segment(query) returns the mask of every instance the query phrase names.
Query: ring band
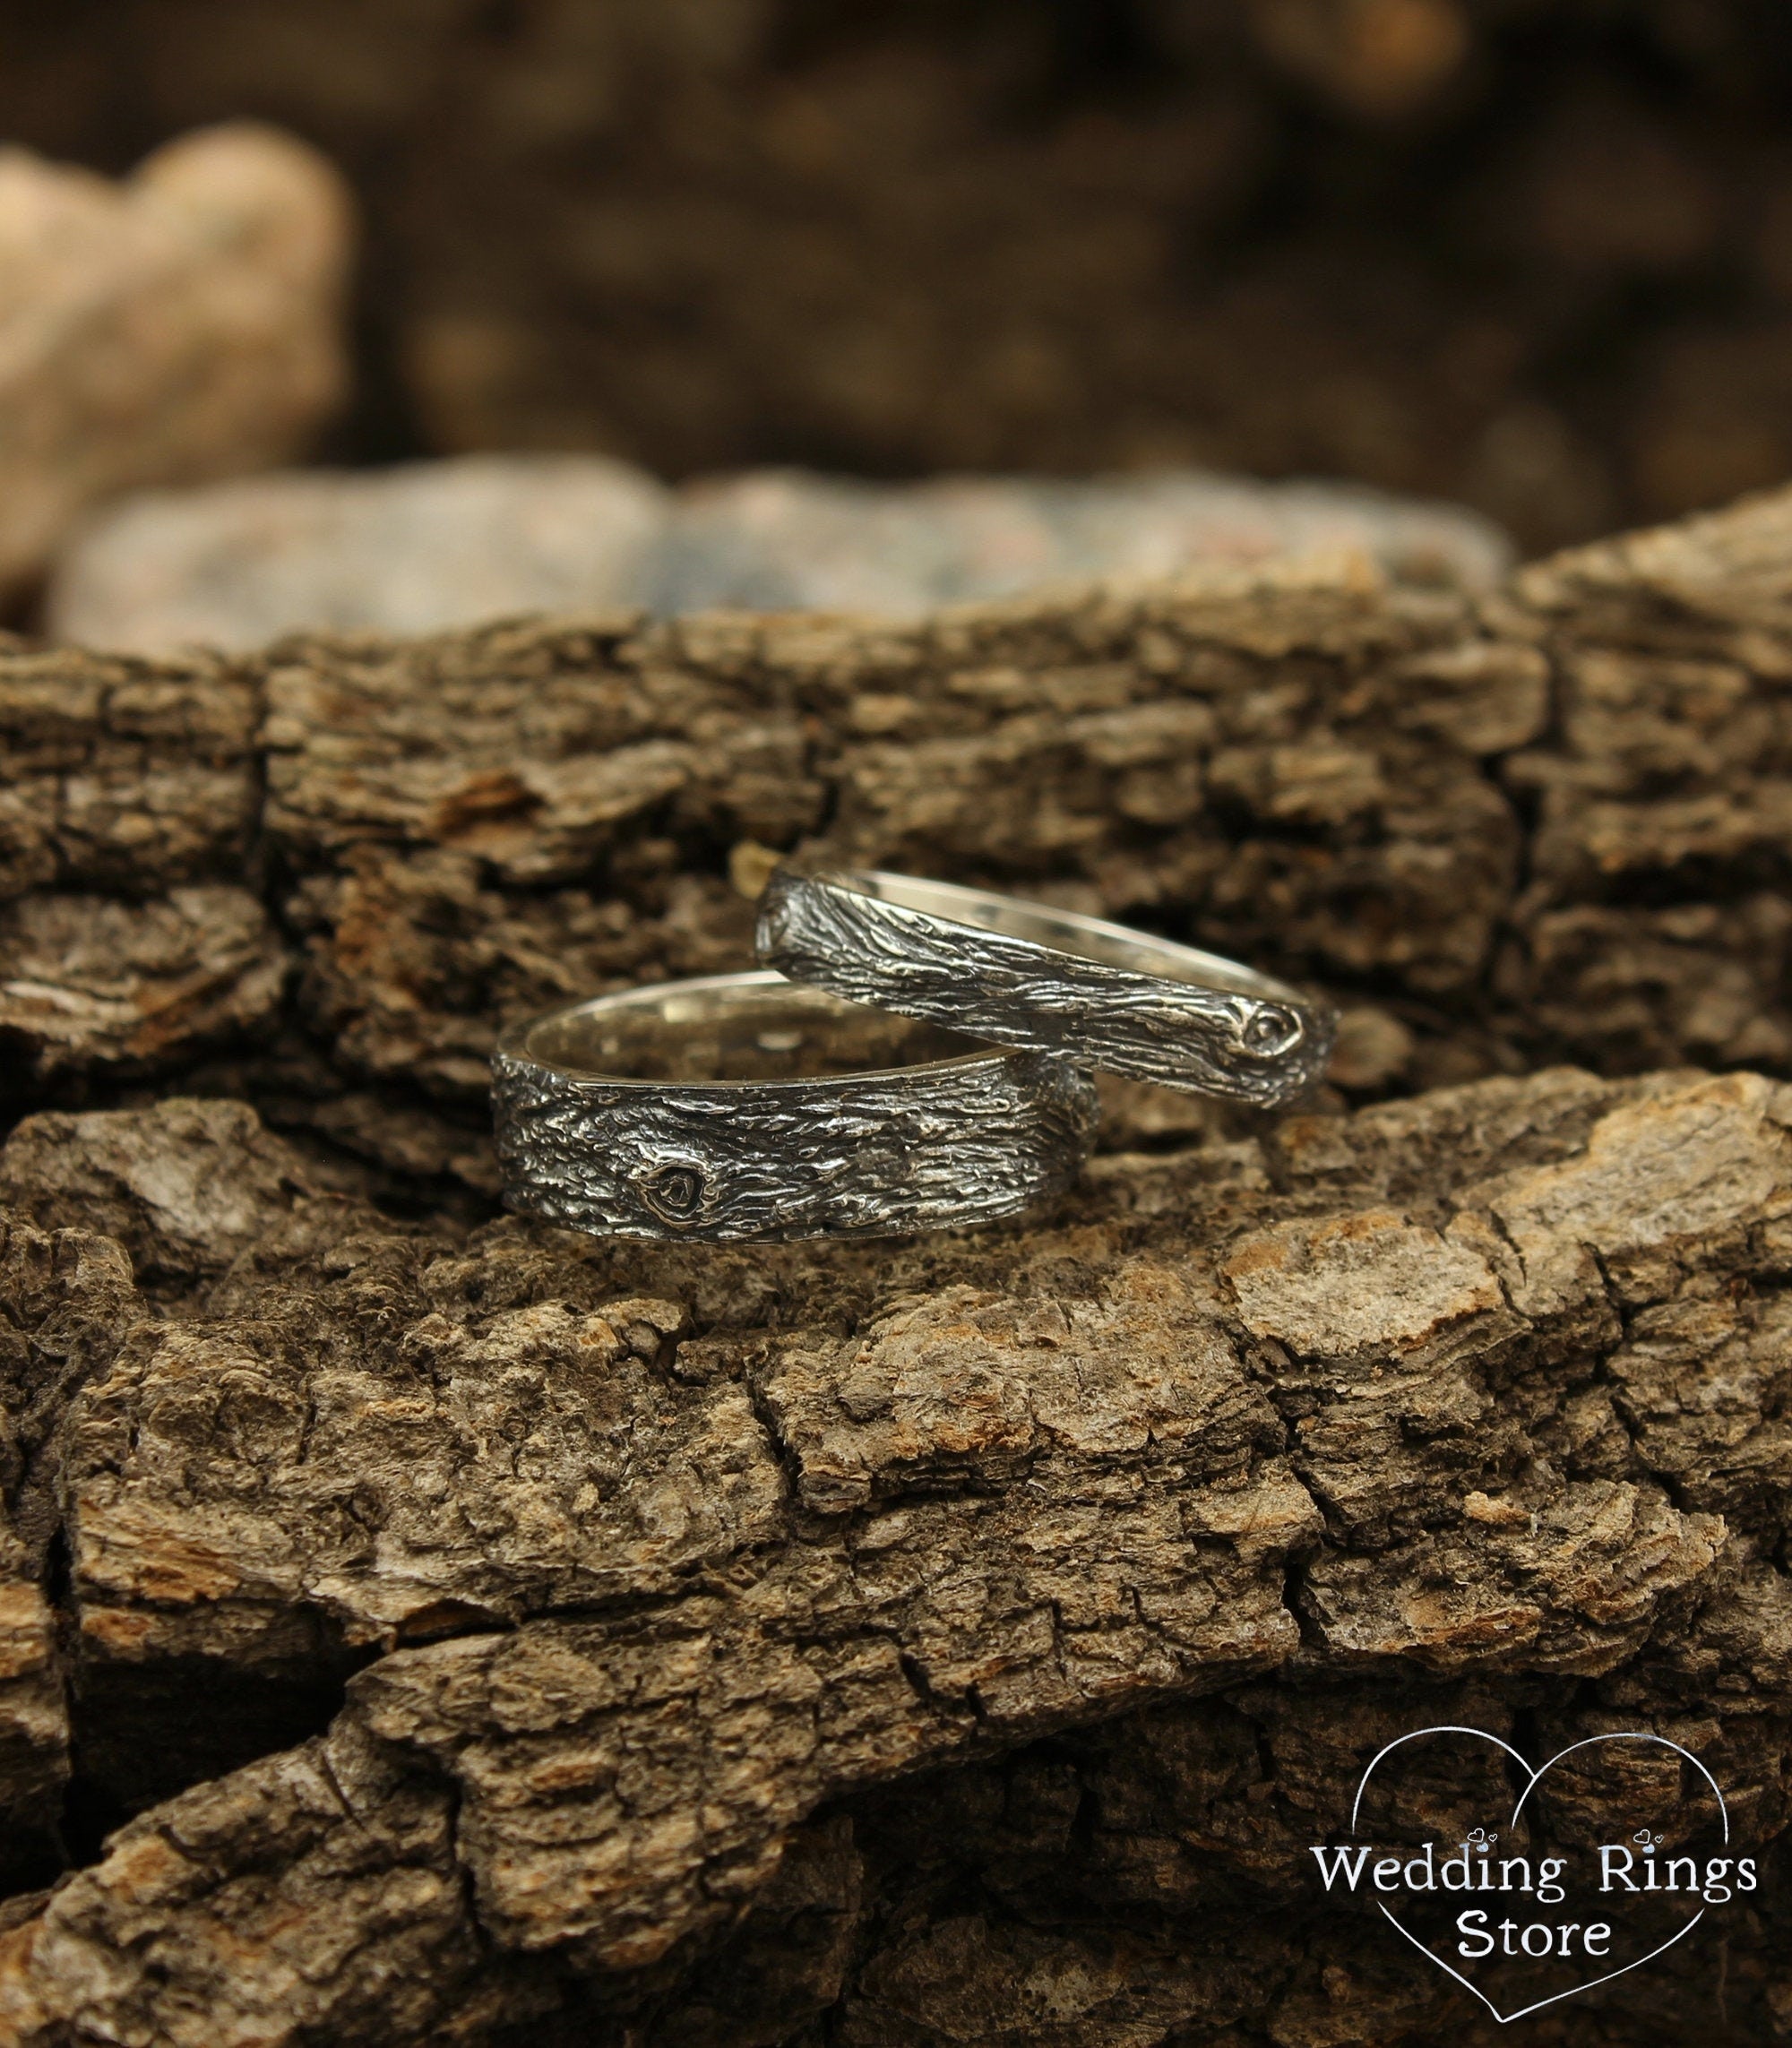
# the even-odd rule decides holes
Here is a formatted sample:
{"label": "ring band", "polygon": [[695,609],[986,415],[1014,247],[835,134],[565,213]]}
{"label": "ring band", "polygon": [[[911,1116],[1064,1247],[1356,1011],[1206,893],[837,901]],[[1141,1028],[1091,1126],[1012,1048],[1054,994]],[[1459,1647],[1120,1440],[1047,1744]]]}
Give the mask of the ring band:
{"label": "ring band", "polygon": [[651,985],[573,1004],[514,1027],[502,1037],[492,1065],[497,1143],[508,1205],[584,1231],[666,1240],[781,1240],[817,1235],[874,1236],[987,1221],[1014,1214],[1069,1184],[1090,1149],[1098,1113],[1091,1082],[1061,1059],[978,1045],[952,1031],[865,1009],[770,971]]}
{"label": "ring band", "polygon": [[1079,1065],[1266,1107],[1297,1097],[1322,1075],[1336,1030],[1335,1013],[1285,985],[1227,959],[1112,924],[991,893],[875,871],[778,870],[762,897],[754,945],[761,962],[843,998],[961,1030],[1002,1045],[1058,1055]]}

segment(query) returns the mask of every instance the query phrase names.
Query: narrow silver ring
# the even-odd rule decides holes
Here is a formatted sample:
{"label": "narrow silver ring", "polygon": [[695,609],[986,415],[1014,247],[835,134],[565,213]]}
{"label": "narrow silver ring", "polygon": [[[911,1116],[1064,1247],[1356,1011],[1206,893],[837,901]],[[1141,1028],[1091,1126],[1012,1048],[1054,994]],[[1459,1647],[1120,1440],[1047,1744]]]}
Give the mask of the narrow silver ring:
{"label": "narrow silver ring", "polygon": [[754,948],[762,964],[845,998],[968,1032],[1002,1045],[1058,1054],[1078,1065],[1266,1107],[1298,1097],[1322,1074],[1337,1027],[1334,1012],[1285,985],[1231,961],[1116,925],[980,891],[875,871],[776,872],[761,899]]}
{"label": "narrow silver ring", "polygon": [[822,1235],[874,1236],[984,1222],[1015,1214],[1073,1181],[1093,1141],[1098,1112],[1092,1084],[1064,1060],[979,1045],[940,1028],[862,1008],[770,971],[714,977],[639,988],[567,1006],[514,1027],[502,1037],[492,1066],[496,1135],[507,1205],[586,1232],[666,1240],[773,1241]]}

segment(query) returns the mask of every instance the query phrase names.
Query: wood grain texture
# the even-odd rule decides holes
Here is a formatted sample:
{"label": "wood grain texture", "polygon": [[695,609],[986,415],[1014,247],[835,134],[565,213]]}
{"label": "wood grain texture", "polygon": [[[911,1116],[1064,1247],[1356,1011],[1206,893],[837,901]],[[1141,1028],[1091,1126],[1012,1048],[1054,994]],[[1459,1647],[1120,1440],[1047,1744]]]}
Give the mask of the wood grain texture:
{"label": "wood grain texture", "polygon": [[754,951],[762,964],[848,1000],[912,1016],[1008,1045],[1061,1054],[1081,1067],[1268,1108],[1297,1100],[1323,1076],[1336,1021],[1322,1005],[1264,998],[1122,968],[1014,935],[973,928],[851,887],[848,877],[781,871],[770,881],[759,904]]}
{"label": "wood grain texture", "polygon": [[997,1053],[967,1061],[930,1063],[901,1072],[819,1078],[761,1089],[688,1082],[633,1086],[566,1072],[501,1047],[494,1060],[493,1095],[497,1145],[509,1206],[578,1229],[673,1241],[764,1242],[817,1236],[880,1236],[995,1220],[1051,1200],[1073,1181],[1092,1144],[1098,1110],[1092,1083],[1080,1071],[1047,1055]]}

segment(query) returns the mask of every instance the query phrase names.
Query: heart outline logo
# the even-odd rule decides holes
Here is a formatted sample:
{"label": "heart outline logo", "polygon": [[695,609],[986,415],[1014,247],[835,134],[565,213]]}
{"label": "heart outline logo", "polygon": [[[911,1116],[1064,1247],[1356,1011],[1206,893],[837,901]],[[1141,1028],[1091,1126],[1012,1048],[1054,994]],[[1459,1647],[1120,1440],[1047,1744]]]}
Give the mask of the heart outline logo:
{"label": "heart outline logo", "polygon": [[[1699,1758],[1667,1738],[1648,1731],[1620,1731],[1585,1738],[1563,1749],[1537,1768],[1511,1744],[1482,1729],[1455,1725],[1443,1725],[1409,1732],[1383,1746],[1363,1769],[1351,1811],[1349,1832],[1355,1836],[1363,1797],[1372,1776],[1383,1759],[1406,1743],[1428,1736],[1449,1734],[1470,1735],[1497,1746],[1529,1775],[1514,1805],[1507,1826],[1515,1826],[1532,1791],[1553,1767],[1574,1751],[1610,1742],[1641,1742],[1667,1748],[1692,1764],[1708,1784],[1718,1804],[1724,1845],[1728,1846],[1730,1831],[1727,1804],[1713,1776]],[[1414,1935],[1382,1901],[1375,1902],[1391,1925],[1421,1954],[1477,1998],[1500,2025],[1509,2024],[1561,2001],[1576,1996],[1630,1973],[1665,1952],[1691,1932],[1705,1915],[1703,1906],[1677,1932],[1649,1952],[1620,1968],[1536,2001],[1510,2014],[1502,2013],[1484,1992]]]}

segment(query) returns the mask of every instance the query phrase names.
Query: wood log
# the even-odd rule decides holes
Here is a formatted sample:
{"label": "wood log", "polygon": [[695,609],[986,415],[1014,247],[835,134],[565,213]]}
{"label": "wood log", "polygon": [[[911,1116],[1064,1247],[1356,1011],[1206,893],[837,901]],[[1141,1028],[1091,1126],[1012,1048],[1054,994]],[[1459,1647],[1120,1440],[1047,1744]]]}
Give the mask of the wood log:
{"label": "wood log", "polygon": [[[1792,1093],[1754,1075],[1607,1081],[1563,1069],[1333,1116],[1291,1118],[1261,1140],[1107,1161],[1059,1211],[1029,1226],[878,1246],[628,1246],[507,1220],[456,1238],[325,1192],[242,1106],[194,1103],[28,1120],[0,1160],[21,1276],[47,1246],[94,1246],[112,1305],[42,1419],[67,1550],[68,1676],[88,1799],[135,1817],[5,1940],[0,2020],[19,2041],[482,2038],[547,2013],[627,2039],[684,2039],[737,1966],[778,1977],[764,2028],[712,2006],[707,2039],[782,2040],[826,2006],[855,2041],[940,2042],[979,2003],[1014,2041],[1154,2040],[1261,1997],[1273,2040],[1301,2039],[1317,1930],[1300,1871],[1379,1732],[1467,1709],[1567,1739],[1638,1717],[1698,1746],[1758,1839],[1783,1829],[1792,1757],[1792,1600],[1779,1563],[1792,1463],[1783,1285],[1792,1245]],[[973,1914],[925,1865],[1004,1859],[1000,1811],[961,1833],[933,1809],[1017,1799],[1030,1772],[1046,1809]],[[1348,1999],[1362,2041],[1439,2022],[1446,1993],[1388,1964]],[[1732,2001],[1750,2040],[1783,1961],[1765,1918],[1757,1949],[1731,1940]],[[1096,2017],[1041,2030],[1013,1984],[1041,1969],[1086,1979]],[[1295,1915],[1234,1966],[1231,1931],[1255,1898]],[[1605,2024],[1657,2026],[1663,1992],[1650,1981]],[[160,1296],[126,1291],[121,1240]],[[883,1788],[955,1765],[942,1792]],[[808,1915],[800,1969],[780,1930]]]}
{"label": "wood log", "polygon": [[[1792,1723],[1787,1270],[1792,1261],[1792,1091],[1770,1071],[1625,1072],[1640,1061],[1782,1062],[1774,928],[1788,499],[1534,567],[1482,609],[1334,565],[943,616],[911,632],[813,618],[516,625],[409,647],[298,641],[238,666],[4,658],[14,913],[146,920],[233,893],[288,964],[271,1000],[237,994],[265,966],[223,967],[158,1044],[71,1031],[56,976],[5,983],[20,1120],[0,1152],[0,2042],[532,2044],[1308,2048],[1499,2035],[1446,1980],[1315,1898],[1307,1847],[1335,1831],[1366,1759],[1412,1725],[1466,1721],[1546,1755],[1587,1735],[1646,1725],[1706,1760],[1767,1875],[1746,1911],[1537,2024],[1555,2043],[1768,2041],[1792,2009],[1785,1861]],[[1055,1209],[1009,1227],[867,1245],[649,1246],[494,1218],[478,1134],[479,1062],[499,1020],[573,985],[735,962],[754,865],[792,844],[1002,881],[1185,929],[1329,984],[1409,1050],[1354,1095],[1466,1075],[1417,1095],[1193,1132],[1133,1097],[1114,1150]],[[1590,1766],[1551,1808],[1564,1839],[1594,1840],[1603,1785]],[[1480,1817],[1473,1775],[1434,1789],[1441,1829]],[[177,945],[120,1004],[185,982]],[[1506,1072],[1567,1049],[1598,1065]]]}
{"label": "wood log", "polygon": [[[8,765],[0,879],[0,1028],[13,1049],[13,1108],[100,1106],[177,1088],[252,1099],[276,1125],[358,1157],[377,1187],[426,1201],[488,1200],[495,1185],[484,1116],[485,1058],[502,1023],[573,993],[745,962],[750,893],[778,850],[796,848],[1014,887],[1187,934],[1331,989],[1351,1012],[1335,1077],[1356,1101],[1569,1059],[1613,1073],[1690,1062],[1789,1072],[1787,675],[1792,671],[1791,494],[1534,564],[1490,601],[1389,583],[1351,558],[945,613],[912,628],[804,616],[524,623],[409,643],[301,639],[233,665],[0,653],[0,724]],[[1127,1141],[1151,1128],[1151,1103],[1122,1094],[1114,1129]]]}

